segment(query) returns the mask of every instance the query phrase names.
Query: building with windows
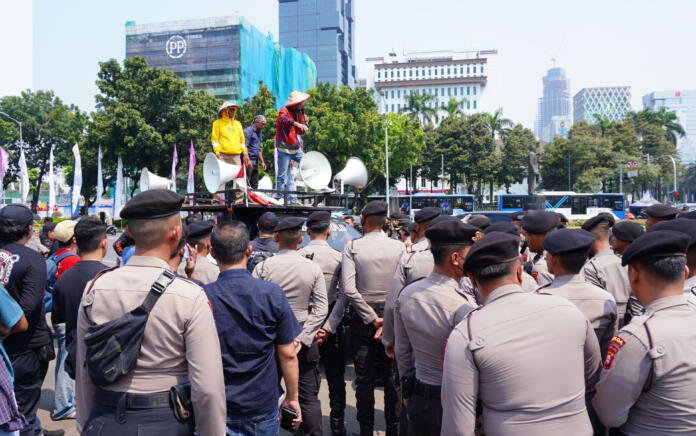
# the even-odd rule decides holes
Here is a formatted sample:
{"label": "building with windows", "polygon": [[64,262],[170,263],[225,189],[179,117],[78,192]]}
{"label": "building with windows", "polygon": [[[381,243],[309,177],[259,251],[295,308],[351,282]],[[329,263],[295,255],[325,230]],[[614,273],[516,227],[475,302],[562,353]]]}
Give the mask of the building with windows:
{"label": "building with windows", "polygon": [[303,91],[316,86],[316,66],[309,56],[291,48],[286,48],[274,42],[271,35],[265,35],[241,17],[235,16],[174,21],[139,25],[132,21],[126,23],[126,57],[142,56],[152,66],[172,71],[187,82],[192,88],[206,91],[222,99],[241,101],[256,94],[262,80],[276,97],[276,107],[282,107],[293,88]]}
{"label": "building with windows", "polygon": [[670,111],[675,111],[678,121],[685,130],[686,136],[682,138],[677,138],[677,148],[680,158],[683,163],[691,163],[696,162],[696,89],[690,90],[681,90],[659,91],[653,92],[643,96],[642,100],[644,109],[658,110],[663,107]]}
{"label": "building with windows", "polygon": [[631,111],[630,99],[631,97],[630,86],[615,86],[609,87],[582,88],[573,98],[573,122],[585,121],[589,123],[596,123],[594,115],[607,118],[611,121],[619,122],[624,118],[627,113]]}
{"label": "building with windows", "polygon": [[400,58],[393,53],[386,58],[373,58],[378,62],[374,68],[373,83],[380,96],[379,107],[382,113],[403,111],[408,105],[408,96],[412,93],[428,94],[433,97],[427,105],[436,110],[436,116],[432,121],[437,125],[446,115],[445,107],[452,98],[457,102],[464,113],[472,113],[479,110],[487,83],[487,58],[480,55],[497,54],[495,50],[446,54],[440,53],[408,54]]}
{"label": "building with windows", "polygon": [[294,48],[309,55],[317,67],[318,81],[339,85],[355,86],[357,75],[354,56],[354,28],[355,30],[353,0],[279,0],[279,21],[280,43],[285,46]]}
{"label": "building with windows", "polygon": [[539,100],[539,104],[535,128],[535,133],[538,138],[549,143],[556,136],[554,133],[554,117],[570,117],[571,113],[571,99],[569,87],[569,81],[566,76],[564,68],[553,68],[548,70],[547,75],[542,78],[543,86],[543,96]]}

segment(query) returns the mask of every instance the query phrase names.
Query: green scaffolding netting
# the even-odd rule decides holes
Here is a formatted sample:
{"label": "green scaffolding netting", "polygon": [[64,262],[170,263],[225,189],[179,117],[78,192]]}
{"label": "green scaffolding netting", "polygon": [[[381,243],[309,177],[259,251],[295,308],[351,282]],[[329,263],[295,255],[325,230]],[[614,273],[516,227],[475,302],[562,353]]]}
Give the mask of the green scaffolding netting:
{"label": "green scaffolding netting", "polygon": [[292,90],[305,91],[316,86],[317,73],[315,64],[308,55],[300,52],[293,48],[284,47],[273,41],[272,34],[264,35],[257,29],[245,20],[240,18],[240,91],[242,100],[255,95],[259,89],[259,81],[263,81],[276,97],[276,108],[280,109],[285,103]]}

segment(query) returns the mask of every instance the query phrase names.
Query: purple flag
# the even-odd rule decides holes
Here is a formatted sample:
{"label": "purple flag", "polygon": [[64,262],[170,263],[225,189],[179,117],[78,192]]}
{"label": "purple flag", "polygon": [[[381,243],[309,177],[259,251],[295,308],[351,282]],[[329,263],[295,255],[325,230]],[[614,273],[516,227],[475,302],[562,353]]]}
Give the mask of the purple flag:
{"label": "purple flag", "polygon": [[[188,181],[187,182],[187,193],[191,194],[195,192],[194,183],[194,171],[196,164],[196,155],[194,145],[192,140],[190,141],[189,156]],[[193,204],[193,197],[190,197],[190,203]]]}
{"label": "purple flag", "polygon": [[4,191],[3,180],[9,164],[9,153],[5,149],[0,147],[0,201],[2,201],[4,195]]}
{"label": "purple flag", "polygon": [[178,164],[178,157],[176,144],[174,144],[173,147],[173,156],[171,174],[171,190],[175,192],[176,192],[176,168]]}

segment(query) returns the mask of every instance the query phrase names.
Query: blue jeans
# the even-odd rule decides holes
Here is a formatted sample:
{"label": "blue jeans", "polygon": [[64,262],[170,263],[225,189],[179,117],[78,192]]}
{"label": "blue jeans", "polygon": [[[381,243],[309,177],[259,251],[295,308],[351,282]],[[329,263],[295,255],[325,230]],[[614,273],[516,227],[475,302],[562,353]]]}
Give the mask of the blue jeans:
{"label": "blue jeans", "polygon": [[[283,198],[283,193],[287,184],[287,191],[294,191],[295,189],[294,179],[291,174],[290,166],[290,162],[294,161],[299,164],[304,155],[303,150],[299,150],[294,154],[289,154],[278,150],[278,172],[276,180],[276,189],[278,192],[278,198]],[[289,204],[297,201],[297,197],[293,194],[289,194],[287,200]]]}
{"label": "blue jeans", "polygon": [[74,381],[68,374],[65,369],[65,362],[67,357],[66,338],[66,327],[64,323],[55,325],[56,338],[58,347],[55,365],[55,387],[54,408],[51,417],[55,420],[61,419],[75,410],[74,401]]}
{"label": "blue jeans", "polygon": [[278,406],[273,411],[265,415],[254,416],[250,417],[244,417],[227,415],[227,436],[275,436],[279,434],[280,424]]}

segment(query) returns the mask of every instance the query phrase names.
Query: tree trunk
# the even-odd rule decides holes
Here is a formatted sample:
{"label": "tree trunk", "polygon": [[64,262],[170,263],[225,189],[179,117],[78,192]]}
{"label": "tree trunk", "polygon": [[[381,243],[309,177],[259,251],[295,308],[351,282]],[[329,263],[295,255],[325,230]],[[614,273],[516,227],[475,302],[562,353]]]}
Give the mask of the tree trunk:
{"label": "tree trunk", "polygon": [[31,209],[34,212],[36,212],[37,206],[39,199],[41,188],[42,179],[45,174],[45,164],[41,166],[39,174],[35,183],[34,191],[32,196]]}
{"label": "tree trunk", "polygon": [[493,203],[493,194],[494,188],[492,180],[489,184],[489,203]]}

